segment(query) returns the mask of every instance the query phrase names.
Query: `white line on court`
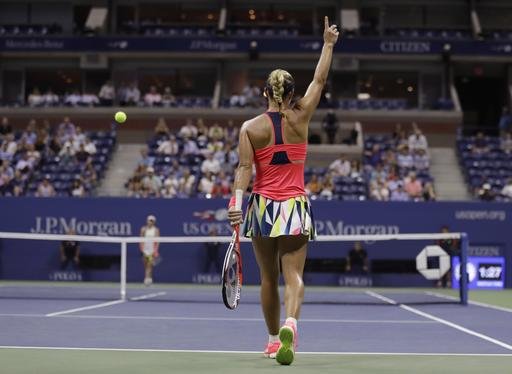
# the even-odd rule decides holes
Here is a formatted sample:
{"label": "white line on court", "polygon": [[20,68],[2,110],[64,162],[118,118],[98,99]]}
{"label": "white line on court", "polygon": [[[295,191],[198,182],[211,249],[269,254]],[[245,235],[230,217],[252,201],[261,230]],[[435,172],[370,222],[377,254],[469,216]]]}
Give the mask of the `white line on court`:
{"label": "white line on court", "polygon": [[377,293],[370,291],[366,291],[367,294],[394,305],[397,305],[401,308],[415,314],[440,323],[465,333],[482,339],[511,351],[512,351],[512,345],[510,345],[497,339],[496,339],[484,334],[482,334],[441,318],[435,316],[404,304],[399,304],[394,300],[388,298]]}
{"label": "white line on court", "polygon": [[130,300],[135,301],[145,300],[148,299],[156,297],[165,295],[167,293],[165,292],[155,292],[157,293],[152,293],[140,296],[130,298]]}
{"label": "white line on court", "polygon": [[[125,348],[105,348],[89,347],[85,348],[79,347],[74,347],[22,346],[0,346],[0,349],[49,350],[87,351],[102,351],[125,352],[137,352],[160,353],[188,353],[221,354],[254,354],[261,355],[261,351],[237,351],[215,350],[184,350],[162,349],[147,349]],[[449,353],[443,352],[439,353],[409,352],[298,352],[297,355],[333,355],[348,356],[352,355],[357,356],[445,356],[494,357],[512,357],[512,354],[504,353]]]}
{"label": "white line on court", "polygon": [[92,305],[88,306],[71,309],[55,312],[44,315],[47,317],[53,317],[76,312],[95,309],[106,307],[118,304],[124,303],[127,301],[125,300],[119,299],[121,300],[116,300],[114,301],[97,304]]}
{"label": "white line on court", "polygon": [[[469,304],[496,310],[512,313],[512,309],[481,302],[469,300],[468,302]],[[440,298],[446,299],[449,300],[457,301],[460,299],[459,298],[441,294],[439,293],[427,291],[426,294]]]}
{"label": "white line on court", "polygon": [[[265,321],[261,318],[235,318],[213,317],[190,317],[168,316],[133,316],[111,315],[83,315],[71,314],[69,315],[58,315],[54,317],[63,318],[90,319],[118,319],[141,320],[156,320],[199,321],[223,321],[246,322],[260,322]],[[432,324],[436,321],[422,320],[377,320],[355,319],[309,319],[301,319],[301,323],[323,323],[370,324]],[[0,317],[36,318],[47,317],[43,314],[28,314],[0,313]]]}

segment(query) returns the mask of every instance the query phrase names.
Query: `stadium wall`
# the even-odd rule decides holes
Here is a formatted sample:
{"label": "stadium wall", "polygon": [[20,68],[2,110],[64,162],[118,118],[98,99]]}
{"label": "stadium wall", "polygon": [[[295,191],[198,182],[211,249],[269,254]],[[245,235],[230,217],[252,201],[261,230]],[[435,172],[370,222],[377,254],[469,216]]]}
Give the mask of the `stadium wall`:
{"label": "stadium wall", "polygon": [[[154,214],[163,236],[207,235],[213,225],[221,235],[230,235],[230,228],[226,221],[226,201],[214,199],[171,199],[86,198],[82,199],[60,198],[0,198],[0,231],[64,234],[67,228],[74,228],[79,235],[137,236],[148,214]],[[418,203],[315,201],[313,205],[318,233],[323,235],[352,234],[434,233],[439,231],[442,225],[447,225],[451,231],[464,231],[470,235],[470,254],[481,256],[504,256],[506,261],[506,287],[512,287],[512,234],[512,204],[468,202],[462,203]],[[0,240],[0,279],[47,279],[59,266],[58,243],[44,241]],[[197,281],[198,274],[202,273],[206,255],[204,243],[171,245],[163,243],[161,250],[164,260],[155,272],[155,280],[163,282],[188,282]],[[368,242],[364,243],[371,259],[413,259],[428,242],[391,241],[375,243]],[[311,245],[308,259],[344,258],[350,248],[351,243],[316,243]],[[144,277],[138,247],[131,244],[128,248],[128,281],[139,281]],[[82,256],[118,256],[120,251],[119,245],[88,243],[82,243]],[[257,269],[249,244],[245,242],[243,246],[244,264],[244,278],[247,284],[258,283]],[[119,267],[115,262],[112,267],[102,270],[84,271],[84,279],[119,281]],[[306,278],[321,283],[333,283],[332,275]],[[421,285],[419,279],[414,278],[415,285]],[[225,251],[221,246],[221,257]]]}

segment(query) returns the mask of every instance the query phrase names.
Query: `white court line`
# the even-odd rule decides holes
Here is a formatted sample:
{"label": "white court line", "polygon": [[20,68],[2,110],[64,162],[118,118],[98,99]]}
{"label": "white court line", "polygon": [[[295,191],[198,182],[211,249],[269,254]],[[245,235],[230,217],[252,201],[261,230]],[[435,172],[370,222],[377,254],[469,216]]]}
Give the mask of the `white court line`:
{"label": "white court line", "polygon": [[[47,350],[89,351],[103,351],[126,352],[166,353],[193,353],[216,354],[254,354],[261,355],[261,351],[238,351],[216,350],[185,350],[163,349],[148,349],[126,348],[112,348],[90,347],[83,348],[81,347],[70,347],[32,346],[0,346],[0,349]],[[352,355],[357,356],[434,356],[489,357],[512,357],[512,354],[504,353],[450,353],[442,352],[438,353],[410,352],[298,352],[297,355],[333,355],[348,356]]]}
{"label": "white court line", "polygon": [[114,301],[97,304],[92,305],[88,306],[71,309],[55,312],[44,315],[47,317],[53,317],[76,312],[95,309],[100,308],[106,307],[118,304],[124,303],[127,301],[125,300],[119,299],[121,300],[116,300]]}
{"label": "white court line", "polygon": [[[111,315],[72,315],[60,315],[55,317],[65,318],[88,319],[120,319],[143,320],[161,320],[194,321],[223,321],[246,322],[260,322],[265,321],[261,318],[242,318],[208,317],[190,317],[168,316],[133,316]],[[433,321],[421,320],[375,320],[353,319],[309,319],[301,319],[301,323],[331,323],[378,324],[429,324],[436,323]],[[23,318],[46,317],[44,314],[28,314],[0,313],[0,317],[18,317]]]}
{"label": "white court line", "polygon": [[[475,301],[469,300],[468,302],[469,304],[496,310],[512,313],[512,309],[510,308],[503,307],[486,303]],[[446,295],[434,292],[429,292],[429,290],[426,294],[437,297],[449,300],[457,301],[460,299],[459,298]]]}
{"label": "white court line", "polygon": [[388,298],[377,293],[370,291],[366,291],[367,294],[394,305],[397,305],[401,308],[415,314],[440,323],[465,333],[479,338],[504,348],[508,350],[512,351],[512,345],[510,345],[497,339],[496,339],[484,334],[482,334],[441,318],[435,316],[404,304],[399,304],[394,300]]}
{"label": "white court line", "polygon": [[144,300],[156,297],[165,295],[167,293],[165,292],[155,292],[157,293],[152,293],[140,296],[130,298],[130,300],[135,301]]}

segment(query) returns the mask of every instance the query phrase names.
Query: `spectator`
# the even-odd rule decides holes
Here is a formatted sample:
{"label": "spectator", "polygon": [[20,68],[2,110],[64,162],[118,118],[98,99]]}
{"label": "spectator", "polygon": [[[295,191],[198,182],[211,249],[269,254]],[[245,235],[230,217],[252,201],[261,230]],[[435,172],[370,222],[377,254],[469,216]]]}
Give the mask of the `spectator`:
{"label": "spectator", "polygon": [[344,154],[341,154],[339,158],[334,161],[330,164],[329,169],[335,176],[347,176],[349,175],[351,170],[351,166],[350,162],[346,157]]}
{"label": "spectator", "polygon": [[36,121],[32,118],[27,126],[27,127],[21,136],[20,142],[23,145],[31,144],[35,144],[37,138],[37,134],[35,130],[36,128]]}
{"label": "spectator", "polygon": [[138,165],[141,166],[143,166],[145,168],[153,167],[154,166],[155,158],[151,156],[149,156],[147,148],[143,148],[140,150],[141,156],[141,160],[140,160]]}
{"label": "spectator", "polygon": [[50,142],[50,138],[49,134],[47,130],[43,128],[37,130],[37,134],[36,139],[34,145],[35,149],[41,153],[42,152],[46,152],[48,146]]}
{"label": "spectator", "polygon": [[411,172],[405,182],[405,190],[409,195],[412,199],[416,200],[422,198],[423,190],[422,183],[416,178],[416,174],[413,172]]}
{"label": "spectator", "polygon": [[61,161],[65,164],[69,164],[73,162],[74,161],[75,151],[70,142],[66,142],[62,148],[59,154],[60,158],[61,156]]}
{"label": "spectator", "polygon": [[81,97],[80,105],[90,107],[98,106],[100,104],[100,100],[97,95],[91,92],[85,92]]}
{"label": "spectator", "polygon": [[84,144],[82,144],[79,146],[79,150],[75,153],[75,157],[78,162],[82,164],[84,164],[89,160],[91,156],[90,155],[85,149]]}
{"label": "spectator", "polygon": [[95,143],[91,141],[92,140],[88,137],[86,137],[84,143],[84,150],[91,155],[93,155],[97,153],[97,149]]}
{"label": "spectator", "polygon": [[482,188],[478,189],[477,194],[480,200],[485,201],[494,201],[495,197],[495,195],[492,189],[492,187],[489,183],[485,183],[480,187]]}
{"label": "spectator", "polygon": [[86,135],[83,133],[82,129],[78,126],[76,126],[76,131],[74,135],[72,137],[72,145],[75,151],[78,151],[80,147],[80,145],[84,144],[85,142]]}
{"label": "spectator", "polygon": [[43,103],[44,106],[51,107],[58,105],[60,101],[59,97],[49,88],[44,94],[42,97]]}
{"label": "spectator", "polygon": [[7,117],[2,117],[2,119],[0,123],[0,140],[6,136],[7,135],[12,133],[12,127],[9,123],[9,121]]}
{"label": "spectator", "polygon": [[382,152],[381,148],[379,144],[373,144],[372,149],[370,150],[365,151],[364,154],[367,159],[369,164],[373,167],[375,167],[378,163],[382,162]]}
{"label": "spectator", "polygon": [[512,125],[512,117],[509,110],[507,106],[503,106],[502,111],[502,113],[499,122],[499,126],[498,124],[501,133],[505,133],[510,131],[511,129],[512,131],[511,123]]}
{"label": "spectator", "polygon": [[410,199],[410,195],[404,190],[402,182],[401,182],[397,184],[397,189],[392,192],[390,197],[390,201],[409,201]]}
{"label": "spectator", "polygon": [[329,109],[322,121],[322,128],[325,132],[327,136],[328,142],[330,144],[334,144],[335,142],[336,135],[338,131],[339,126],[338,123],[338,119],[333,109]]}
{"label": "spectator", "polygon": [[332,199],[334,195],[334,185],[332,181],[332,177],[329,175],[327,175],[324,182],[323,183],[322,189],[320,193],[320,196],[327,199]]}
{"label": "spectator", "polygon": [[208,132],[208,136],[211,140],[215,141],[219,141],[223,139],[224,137],[224,131],[222,127],[216,122],[210,128]]}
{"label": "spectator", "polygon": [[191,138],[187,137],[184,139],[183,150],[183,155],[188,156],[193,156],[198,154],[199,153],[199,149],[196,142]]}
{"label": "spectator", "polygon": [[37,165],[39,162],[41,158],[41,156],[40,152],[36,150],[34,145],[29,143],[26,147],[25,151],[27,156],[28,162],[33,166]]}
{"label": "spectator", "polygon": [[169,107],[175,104],[176,101],[174,96],[172,93],[171,87],[170,86],[166,86],[164,89],[164,92],[162,96],[162,105],[165,107]]}
{"label": "spectator", "polygon": [[209,172],[213,174],[218,174],[220,170],[220,165],[219,161],[213,158],[213,154],[211,152],[206,155],[206,159],[202,162],[201,167],[201,173],[205,173]]}
{"label": "spectator", "polygon": [[381,201],[388,201],[390,198],[390,192],[385,182],[385,181],[380,178],[377,179],[370,183],[370,195],[374,200]]}
{"label": "spectator", "polygon": [[429,182],[425,184],[423,191],[423,200],[428,201],[436,201],[437,199],[436,193],[435,192],[434,187],[432,183]]}
{"label": "spectator", "polygon": [[512,154],[512,134],[511,132],[507,132],[501,140],[500,143],[500,148],[504,153],[508,154]]}
{"label": "spectator", "polygon": [[189,169],[185,168],[182,176],[179,180],[179,192],[187,196],[191,196],[192,194],[196,179],[194,175],[191,174]]}
{"label": "spectator", "polygon": [[[221,243],[219,242],[205,242],[206,252],[206,257],[203,269],[203,273],[209,273],[213,265],[213,271],[217,274],[221,272],[221,257],[220,253]],[[209,233],[209,236],[214,237],[218,235],[217,229],[213,225]]]}
{"label": "spectator", "polygon": [[177,193],[177,190],[175,185],[171,179],[166,179],[164,182],[164,186],[161,192],[161,197],[166,198],[172,198],[176,197]]}
{"label": "spectator", "polygon": [[233,121],[234,120],[228,120],[226,127],[224,129],[224,139],[227,141],[234,143],[238,141],[239,131],[238,127],[236,127]]}
{"label": "spectator", "polygon": [[16,164],[15,169],[20,171],[21,173],[25,174],[29,173],[32,169],[33,165],[31,161],[27,152],[24,152],[22,156],[18,161]]}
{"label": "spectator", "polygon": [[[64,270],[68,270],[69,266],[71,265],[72,270],[78,270],[80,262],[80,246],[78,242],[70,240],[66,240],[61,242],[60,249],[60,256],[61,262],[60,269],[64,271]],[[74,229],[70,229],[65,233],[68,235],[75,235]]]}
{"label": "spectator", "polygon": [[165,140],[160,143],[158,147],[156,152],[163,155],[177,155],[179,151],[179,146],[174,136],[171,136],[169,140]]}
{"label": "spectator", "polygon": [[413,134],[410,135],[408,139],[408,145],[411,152],[413,152],[419,149],[422,149],[427,150],[428,148],[428,143],[426,138],[422,133],[420,129],[416,127],[414,130]]}
{"label": "spectator", "polygon": [[99,94],[98,94],[100,102],[102,106],[111,106],[113,105],[116,93],[112,81],[109,80],[104,83],[100,89]]}
{"label": "spectator", "polygon": [[3,160],[12,160],[12,159],[14,155],[17,151],[18,146],[15,140],[14,135],[13,133],[10,133],[6,135],[4,140],[0,148],[0,159]]}
{"label": "spectator", "polygon": [[227,178],[225,171],[221,171],[215,179],[215,184],[213,188],[212,195],[215,197],[226,197],[230,195],[231,193],[231,178]]}
{"label": "spectator", "polygon": [[400,169],[403,169],[408,170],[413,168],[414,164],[414,160],[412,156],[409,151],[409,147],[407,146],[403,146],[399,151],[397,157],[397,164]]}
{"label": "spectator", "polygon": [[366,250],[362,246],[361,242],[354,242],[354,246],[349,252],[348,257],[347,255],[346,271],[351,273],[358,274],[364,274],[368,273],[368,256]]}
{"label": "spectator", "polygon": [[425,149],[421,148],[419,148],[415,150],[413,157],[413,165],[415,169],[419,171],[422,170],[428,170],[430,166],[430,159]]}
{"label": "spectator", "polygon": [[85,189],[80,179],[75,179],[73,183],[73,184],[70,195],[74,197],[84,197],[86,193]]}
{"label": "spectator", "polygon": [[157,121],[157,123],[154,130],[155,136],[160,138],[163,137],[167,137],[170,135],[170,131],[168,126],[164,118],[163,117],[159,117]]}
{"label": "spectator", "polygon": [[208,171],[206,171],[200,181],[198,187],[198,191],[200,192],[211,196],[212,192],[213,192],[214,184],[212,173]]}
{"label": "spectator", "polygon": [[305,188],[307,193],[310,195],[316,195],[320,193],[322,189],[322,185],[317,175],[318,174],[313,174],[311,177],[310,181],[306,184]]}
{"label": "spectator", "polygon": [[29,95],[27,101],[29,106],[32,107],[38,107],[43,106],[44,102],[44,99],[39,90],[36,86]]}
{"label": "spectator", "polygon": [[125,105],[132,106],[137,106],[140,101],[140,99],[141,95],[136,83],[134,82],[128,87],[124,93],[125,99]]}
{"label": "spectator", "polygon": [[[144,283],[145,286],[150,286],[153,282],[153,268],[155,260],[159,257],[159,243],[156,241],[149,241],[140,243],[140,250],[143,257],[143,262],[145,274]],[[149,215],[146,221],[146,225],[143,226],[140,231],[140,236],[146,238],[155,238],[160,237],[160,231],[156,224],[156,217],[153,215]]]}
{"label": "spectator", "polygon": [[236,92],[232,94],[229,100],[229,103],[231,107],[245,107],[246,103],[247,105],[247,100],[243,93],[237,92]]}
{"label": "spectator", "polygon": [[154,168],[152,167],[148,167],[147,170],[147,174],[144,178],[142,182],[142,185],[146,188],[147,188],[149,193],[155,196],[158,196],[160,191],[162,187],[162,183],[161,179],[157,176],[155,175]]}
{"label": "spectator", "polygon": [[189,137],[196,138],[198,135],[198,131],[197,127],[193,125],[192,120],[188,119],[187,120],[184,126],[182,126],[178,134],[185,138],[191,138]]}
{"label": "spectator", "polygon": [[478,132],[474,140],[472,152],[475,154],[481,154],[486,153],[489,151],[488,142],[483,133],[484,132]]}
{"label": "spectator", "polygon": [[124,106],[127,105],[127,93],[129,88],[126,83],[127,82],[121,82],[118,87],[116,94],[117,99],[120,104],[120,105]]}
{"label": "spectator", "polygon": [[81,174],[82,179],[85,187],[86,188],[90,190],[95,187],[96,187],[97,183],[97,174],[93,164],[90,159],[85,165],[84,169]]}
{"label": "spectator", "polygon": [[512,199],[512,178],[510,178],[509,180],[508,178],[507,184],[502,188],[501,193],[503,196],[508,198]]}
{"label": "spectator", "polygon": [[355,159],[351,161],[350,172],[350,177],[354,179],[361,178],[363,175],[362,167],[361,166],[361,162],[358,160]]}
{"label": "spectator", "polygon": [[150,86],[149,92],[146,93],[144,97],[144,101],[145,105],[150,106],[161,106],[162,102],[162,97],[160,93],[157,90],[156,86],[152,85],[153,86]]}
{"label": "spectator", "polygon": [[59,140],[63,141],[68,140],[73,138],[76,133],[76,128],[74,124],[73,124],[68,116],[67,116],[65,117],[64,117],[62,122],[59,124],[58,128],[58,132],[61,132],[61,136],[64,138]]}
{"label": "spectator", "polygon": [[68,106],[73,106],[73,107],[77,106],[82,103],[82,97],[79,91],[78,90],[74,90],[71,94],[66,95],[64,100],[64,104]]}
{"label": "spectator", "polygon": [[14,178],[12,178],[8,187],[9,188],[7,188],[12,196],[22,196],[24,193],[27,179],[19,170],[15,170],[14,173]]}
{"label": "spectator", "polygon": [[353,127],[350,131],[348,136],[342,140],[342,144],[351,145],[356,145],[358,140],[359,134],[358,127],[358,123],[360,127],[360,123],[359,122],[355,122]]}
{"label": "spectator", "polygon": [[47,175],[39,185],[37,189],[36,196],[39,197],[52,197],[56,195],[55,189],[54,188],[52,184],[51,184],[48,176]]}
{"label": "spectator", "polygon": [[372,181],[379,180],[379,179],[383,181],[387,180],[388,176],[388,174],[386,170],[384,168],[382,163],[380,163],[376,165],[375,169],[372,170],[370,174],[370,180]]}

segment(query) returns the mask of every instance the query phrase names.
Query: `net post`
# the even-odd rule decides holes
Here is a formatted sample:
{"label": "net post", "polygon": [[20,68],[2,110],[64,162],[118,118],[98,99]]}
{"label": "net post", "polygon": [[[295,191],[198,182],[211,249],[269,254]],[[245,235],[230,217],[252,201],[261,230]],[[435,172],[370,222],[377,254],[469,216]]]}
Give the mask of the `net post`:
{"label": "net post", "polygon": [[127,264],[127,244],[124,240],[121,243],[121,256],[120,277],[120,296],[121,300],[126,300],[126,286]]}
{"label": "net post", "polygon": [[460,246],[461,250],[460,253],[460,285],[459,289],[460,293],[460,301],[462,305],[468,305],[468,280],[467,265],[468,255],[469,241],[467,233],[461,233],[461,238],[460,236],[461,241]]}

